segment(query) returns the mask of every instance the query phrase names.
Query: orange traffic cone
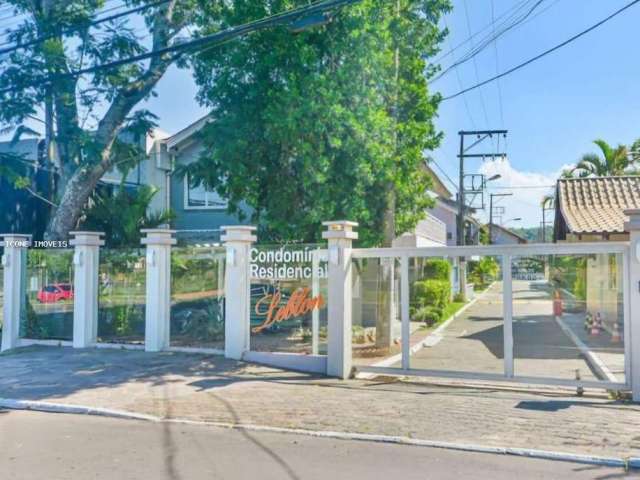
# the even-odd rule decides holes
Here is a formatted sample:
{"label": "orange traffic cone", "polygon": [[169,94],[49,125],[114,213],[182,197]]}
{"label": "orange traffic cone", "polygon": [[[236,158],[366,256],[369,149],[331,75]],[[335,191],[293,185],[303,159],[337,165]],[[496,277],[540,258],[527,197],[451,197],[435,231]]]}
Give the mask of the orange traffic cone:
{"label": "orange traffic cone", "polygon": [[613,331],[611,337],[611,342],[614,343],[620,343],[622,340],[618,324],[618,322],[615,322],[613,326]]}
{"label": "orange traffic cone", "polygon": [[596,315],[595,319],[593,320],[590,333],[592,336],[596,336],[600,334],[600,327],[602,322],[601,321],[600,315],[599,311]]}

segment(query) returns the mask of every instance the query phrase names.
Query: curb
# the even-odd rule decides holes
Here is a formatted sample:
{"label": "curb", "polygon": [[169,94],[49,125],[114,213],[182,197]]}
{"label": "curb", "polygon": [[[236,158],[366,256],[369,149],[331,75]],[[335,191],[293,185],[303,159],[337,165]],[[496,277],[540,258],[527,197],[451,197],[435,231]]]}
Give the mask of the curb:
{"label": "curb", "polygon": [[[496,283],[493,282],[482,292],[477,295],[444,321],[424,338],[415,344],[410,349],[411,356],[426,347],[431,347],[437,345],[443,338],[441,334],[451,323],[465,312],[469,308],[485,295],[485,293]],[[376,367],[387,367],[402,360],[402,353],[399,353],[370,365]],[[364,379],[374,378],[377,374],[357,373],[357,378]]]}
{"label": "curb", "polygon": [[260,425],[199,421],[184,419],[169,419],[148,415],[97,407],[91,407],[79,405],[69,405],[46,402],[0,398],[0,408],[55,413],[102,416],[112,418],[147,421],[157,423],[168,423],[207,426],[237,430],[301,435],[319,438],[326,438],[384,443],[435,448],[480,453],[500,454],[531,458],[630,469],[640,469],[640,457],[631,457],[627,458],[589,455],[533,449],[510,447],[495,447],[472,444],[425,440],[401,436],[382,435],[347,432],[325,431],[298,429]]}

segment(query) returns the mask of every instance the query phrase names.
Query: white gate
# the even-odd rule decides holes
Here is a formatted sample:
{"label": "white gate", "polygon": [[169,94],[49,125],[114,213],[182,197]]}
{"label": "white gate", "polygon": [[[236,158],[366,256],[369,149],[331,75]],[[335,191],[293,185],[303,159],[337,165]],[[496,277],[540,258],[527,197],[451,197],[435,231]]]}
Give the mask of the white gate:
{"label": "white gate", "polygon": [[[624,242],[451,247],[352,249],[351,253],[355,302],[352,314],[352,360],[356,372],[527,383],[532,384],[594,387],[622,390],[631,387],[631,323],[629,303],[629,244]],[[424,279],[424,267],[429,259],[445,259],[452,263],[466,264],[469,281],[476,280],[477,297],[465,304],[448,302],[440,319],[435,295],[439,280]],[[515,260],[521,263],[523,259],[535,259],[536,271],[519,274],[511,270]],[[375,294],[365,292],[374,289],[371,278],[391,278],[395,275],[400,279],[399,288],[389,281],[381,287],[378,281]],[[389,302],[398,302],[400,308],[386,310]],[[488,270],[499,270],[498,278],[490,278]],[[383,271],[393,258],[390,275]],[[400,325],[394,338],[394,323]]]}

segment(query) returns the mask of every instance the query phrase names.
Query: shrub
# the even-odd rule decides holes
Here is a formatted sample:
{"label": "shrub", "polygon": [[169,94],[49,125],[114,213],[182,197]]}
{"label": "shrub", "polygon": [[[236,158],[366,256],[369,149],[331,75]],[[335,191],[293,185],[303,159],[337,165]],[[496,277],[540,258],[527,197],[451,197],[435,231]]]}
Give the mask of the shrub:
{"label": "shrub", "polygon": [[448,260],[440,259],[429,259],[425,261],[423,268],[423,277],[430,280],[434,280],[449,281],[451,273],[451,265]]}
{"label": "shrub", "polygon": [[449,304],[451,296],[451,285],[449,281],[437,280],[425,280],[420,282],[416,282],[414,287],[416,303],[421,306],[429,306],[444,309]]}
{"label": "shrub", "polygon": [[484,257],[478,261],[470,261],[468,264],[468,278],[474,283],[483,286],[487,285],[492,280],[496,278],[499,272],[499,264],[492,257]]}
{"label": "shrub", "polygon": [[441,321],[443,317],[443,311],[441,308],[430,306],[426,306],[417,310],[414,317],[414,321],[424,322],[426,325],[431,326]]}

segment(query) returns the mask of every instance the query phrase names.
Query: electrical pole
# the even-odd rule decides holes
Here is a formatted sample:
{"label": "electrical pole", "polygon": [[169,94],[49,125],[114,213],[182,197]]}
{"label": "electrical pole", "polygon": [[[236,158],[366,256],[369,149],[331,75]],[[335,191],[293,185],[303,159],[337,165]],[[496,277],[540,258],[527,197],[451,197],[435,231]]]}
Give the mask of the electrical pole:
{"label": "electrical pole", "polygon": [[[457,234],[456,243],[459,247],[465,245],[465,194],[464,180],[465,176],[464,169],[464,162],[465,158],[486,158],[505,157],[506,153],[465,153],[480,143],[487,138],[492,138],[493,135],[502,135],[506,137],[508,130],[488,130],[466,131],[461,130],[458,133],[460,137],[459,158],[459,177],[458,200]],[[458,275],[459,285],[459,293],[463,301],[466,301],[466,263],[465,258],[461,256],[459,259]],[[478,139],[465,149],[464,142],[466,136],[476,136]]]}
{"label": "electrical pole", "polygon": [[542,206],[542,243],[546,243],[546,223],[547,225],[546,216],[546,212],[548,211],[552,211],[555,209],[553,208],[549,208],[545,207],[545,203],[543,203]]}
{"label": "electrical pole", "polygon": [[490,204],[489,227],[489,245],[493,244],[492,230],[493,222],[493,214],[494,210],[493,205],[493,198],[496,197],[502,197],[511,196],[514,194],[512,193],[505,193],[497,194],[491,193],[490,196]]}

